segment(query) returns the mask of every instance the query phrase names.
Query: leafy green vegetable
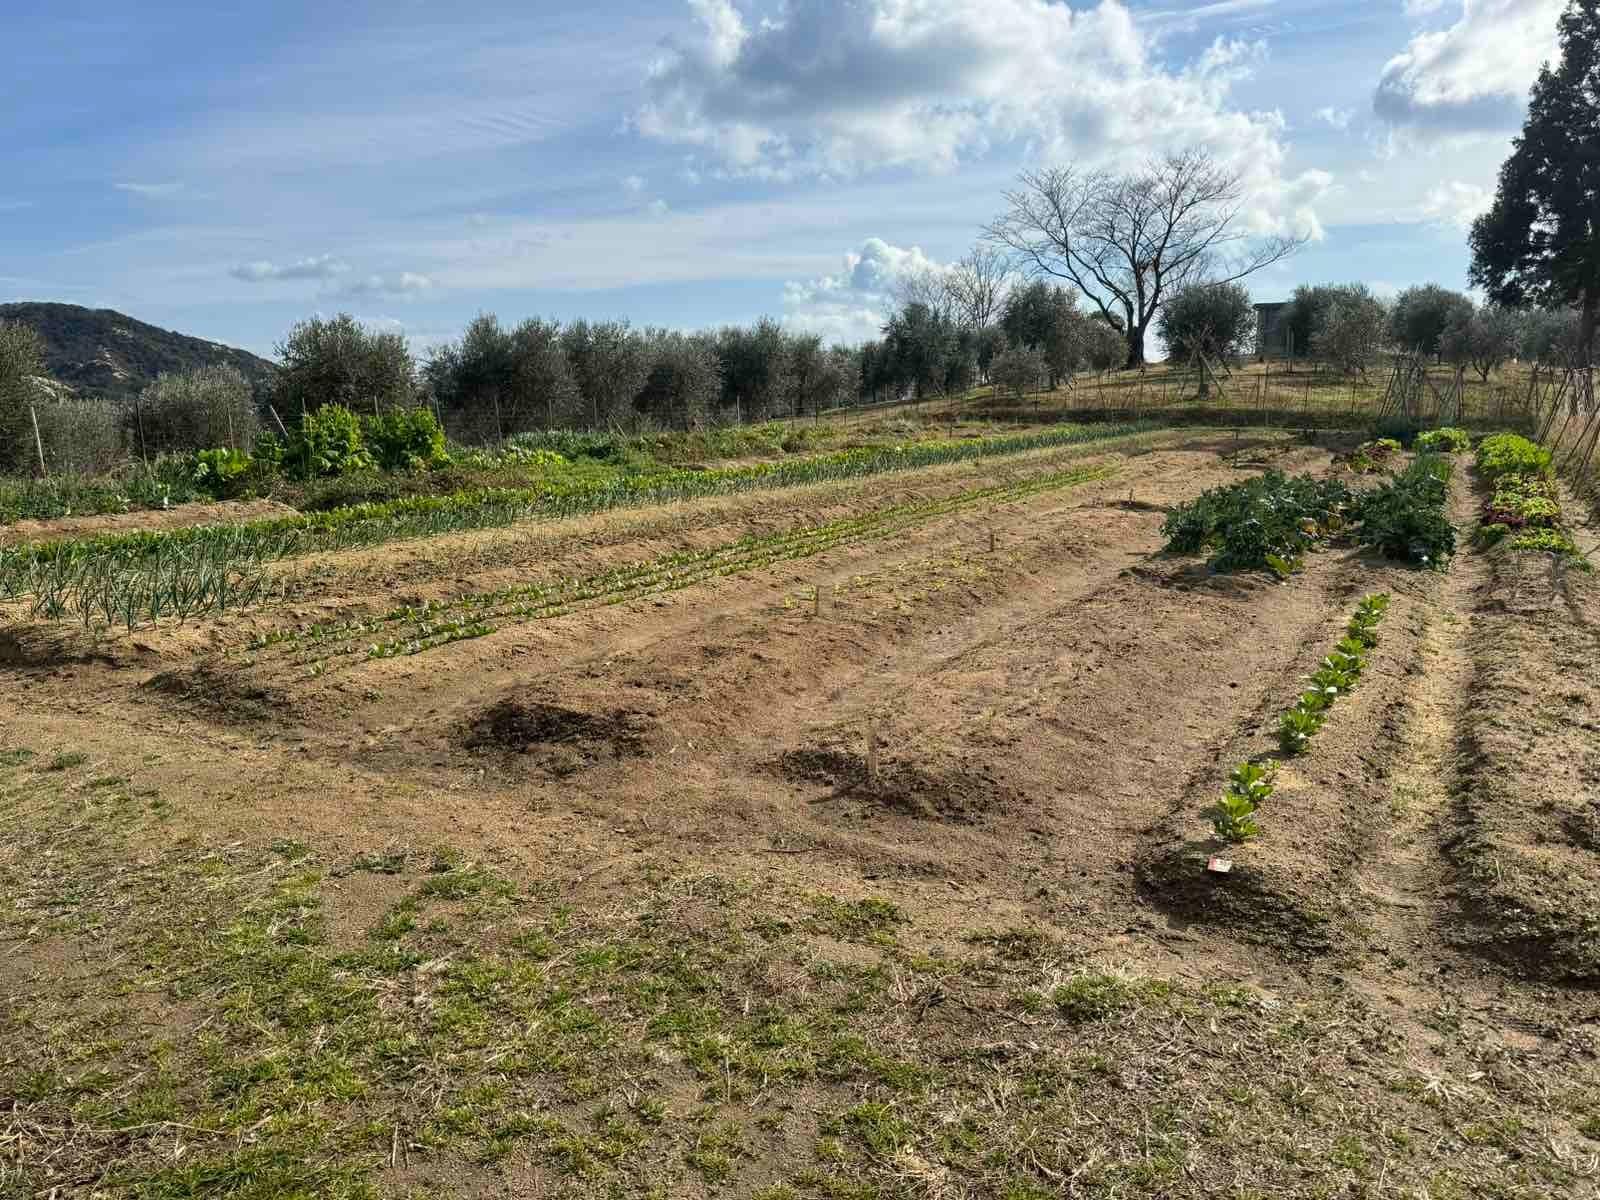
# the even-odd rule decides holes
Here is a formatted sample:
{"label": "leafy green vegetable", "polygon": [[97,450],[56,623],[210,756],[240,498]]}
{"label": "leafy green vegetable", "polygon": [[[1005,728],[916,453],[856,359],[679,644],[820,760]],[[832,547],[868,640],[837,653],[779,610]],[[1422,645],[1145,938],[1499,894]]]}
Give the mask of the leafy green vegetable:
{"label": "leafy green vegetable", "polygon": [[1303,476],[1289,477],[1274,470],[1240,483],[1212,489],[1171,513],[1162,527],[1168,550],[1187,554],[1213,549],[1212,568],[1221,571],[1272,569],[1280,577],[1295,569],[1302,555],[1330,532],[1341,527],[1352,496],[1344,482]]}
{"label": "leafy green vegetable", "polygon": [[1260,827],[1254,815],[1273,791],[1273,768],[1247,762],[1236,767],[1230,776],[1229,783],[1212,810],[1212,825],[1219,838],[1230,843],[1240,843],[1259,835]]}
{"label": "leafy green vegetable", "polygon": [[1453,453],[1466,450],[1471,448],[1471,436],[1468,431],[1455,427],[1443,427],[1422,433],[1415,439],[1414,448],[1420,452]]}
{"label": "leafy green vegetable", "polygon": [[1308,748],[1310,740],[1320,731],[1325,719],[1324,713],[1310,711],[1298,705],[1281,715],[1278,733],[1280,745],[1285,754],[1294,755],[1302,753]]}
{"label": "leafy green vegetable", "polygon": [[1500,433],[1485,438],[1478,447],[1476,461],[1479,471],[1492,480],[1508,474],[1543,476],[1550,474],[1552,459],[1551,452],[1522,436],[1509,433]]}
{"label": "leafy green vegetable", "polygon": [[1436,455],[1422,454],[1398,475],[1362,496],[1357,506],[1357,539],[1360,544],[1375,549],[1386,557],[1443,569],[1455,550],[1455,530],[1445,514],[1451,468],[1450,461]]}

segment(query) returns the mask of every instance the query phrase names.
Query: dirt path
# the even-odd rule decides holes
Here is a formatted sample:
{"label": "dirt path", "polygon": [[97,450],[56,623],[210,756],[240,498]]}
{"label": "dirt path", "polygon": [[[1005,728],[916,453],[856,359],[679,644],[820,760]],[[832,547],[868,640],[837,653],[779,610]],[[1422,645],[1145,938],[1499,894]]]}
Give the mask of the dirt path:
{"label": "dirt path", "polygon": [[[1488,583],[1489,569],[1483,555],[1468,544],[1476,507],[1464,460],[1452,480],[1449,515],[1458,532],[1458,552],[1435,590],[1418,607],[1422,625],[1414,673],[1398,714],[1387,807],[1371,816],[1382,832],[1371,841],[1371,852],[1353,876],[1357,900],[1364,907],[1368,955],[1387,962],[1370,962],[1380,989],[1392,995],[1397,985],[1392,967],[1400,964],[1435,975],[1461,965],[1459,957],[1448,950],[1440,935],[1454,917],[1443,844],[1449,836],[1454,791],[1460,786],[1460,729],[1473,697],[1474,664],[1470,644],[1472,611]],[[1437,987],[1411,996],[1425,1008],[1438,1001]]]}

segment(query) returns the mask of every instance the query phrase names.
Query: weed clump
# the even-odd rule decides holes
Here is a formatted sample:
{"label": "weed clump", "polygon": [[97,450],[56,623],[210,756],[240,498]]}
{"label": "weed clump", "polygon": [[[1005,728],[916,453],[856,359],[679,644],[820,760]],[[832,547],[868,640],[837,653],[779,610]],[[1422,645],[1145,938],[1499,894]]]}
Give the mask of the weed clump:
{"label": "weed clump", "polygon": [[1076,1024],[1103,1020],[1134,1009],[1144,1003],[1162,998],[1170,990],[1168,986],[1157,982],[1132,980],[1119,975],[1099,972],[1087,972],[1054,989],[1051,999],[1061,1017]]}

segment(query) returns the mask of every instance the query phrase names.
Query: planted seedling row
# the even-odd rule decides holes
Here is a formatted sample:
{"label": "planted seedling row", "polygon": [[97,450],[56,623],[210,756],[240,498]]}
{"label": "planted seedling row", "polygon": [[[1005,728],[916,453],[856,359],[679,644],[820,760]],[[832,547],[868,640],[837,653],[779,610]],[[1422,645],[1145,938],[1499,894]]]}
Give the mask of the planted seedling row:
{"label": "planted seedling row", "polygon": [[[1319,733],[1337,700],[1355,688],[1365,667],[1368,653],[1379,643],[1377,631],[1391,600],[1387,594],[1372,594],[1363,599],[1348,622],[1344,636],[1308,680],[1309,685],[1279,720],[1278,733],[1280,747],[1285,756],[1297,756],[1308,751],[1312,739]],[[1210,813],[1214,831],[1222,841],[1238,844],[1259,836],[1261,829],[1256,815],[1274,790],[1275,763],[1243,762],[1230,773],[1229,783]]]}
{"label": "planted seedling row", "polygon": [[1507,545],[1510,549],[1549,552],[1589,568],[1589,561],[1578,548],[1565,521],[1559,501],[1559,493],[1553,476],[1551,452],[1519,435],[1499,434],[1485,438],[1478,448],[1476,459],[1479,472],[1494,484],[1493,495],[1482,505],[1476,539],[1482,546]]}
{"label": "planted seedling row", "polygon": [[751,537],[706,550],[674,553],[658,559],[583,578],[517,586],[425,605],[398,608],[382,617],[269,633],[248,647],[249,662],[259,661],[259,653],[279,646],[292,655],[292,663],[322,675],[333,663],[407,656],[490,633],[508,623],[563,616],[582,606],[602,606],[685,588],[704,581],[812,556],[838,546],[883,538],[949,513],[981,503],[1016,501],[1034,494],[1111,477],[1117,469],[1106,466],[1058,472],[1014,484],[991,486],[932,501],[896,506],[873,513],[762,537]]}
{"label": "planted seedling row", "polygon": [[[300,556],[513,524],[532,519],[555,519],[610,510],[848,479],[1102,441],[1152,430],[1157,426],[1145,422],[1097,426],[1068,426],[1030,434],[857,449],[803,459],[702,471],[675,470],[601,480],[556,478],[530,489],[484,489],[445,496],[422,496],[237,524],[197,526],[24,543],[0,548],[0,603],[33,597],[32,617],[58,618],[81,607],[80,593],[96,595],[109,590],[118,597],[115,607],[132,611],[153,592],[146,579],[205,571],[241,573],[248,567]],[[151,622],[160,618],[153,609],[136,615]]]}

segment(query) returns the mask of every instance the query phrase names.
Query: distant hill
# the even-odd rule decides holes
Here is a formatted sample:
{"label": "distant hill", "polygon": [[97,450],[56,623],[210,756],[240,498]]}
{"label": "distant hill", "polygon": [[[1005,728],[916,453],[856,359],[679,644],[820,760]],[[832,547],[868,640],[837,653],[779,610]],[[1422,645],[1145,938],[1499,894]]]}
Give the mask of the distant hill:
{"label": "distant hill", "polygon": [[61,303],[21,302],[0,305],[0,320],[16,320],[32,326],[44,340],[46,372],[51,379],[67,385],[81,396],[129,400],[163,372],[176,372],[208,364],[227,363],[241,371],[260,394],[270,382],[277,368],[271,362],[239,349],[158,328],[112,310],[87,308]]}

